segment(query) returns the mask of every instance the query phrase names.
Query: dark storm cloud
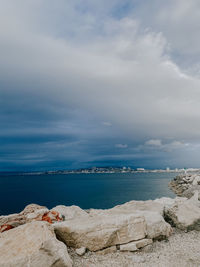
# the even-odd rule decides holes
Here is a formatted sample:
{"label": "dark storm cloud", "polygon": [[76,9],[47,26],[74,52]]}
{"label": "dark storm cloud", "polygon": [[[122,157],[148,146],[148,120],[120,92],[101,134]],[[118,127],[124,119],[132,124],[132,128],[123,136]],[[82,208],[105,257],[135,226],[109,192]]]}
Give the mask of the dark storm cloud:
{"label": "dark storm cloud", "polygon": [[[150,167],[155,166],[181,166],[187,162],[196,164],[199,155],[200,129],[199,121],[200,115],[200,81],[198,75],[199,67],[195,59],[199,57],[198,38],[199,17],[197,12],[199,4],[196,0],[188,1],[169,1],[169,5],[153,0],[150,5],[145,1],[121,1],[117,0],[105,1],[82,0],[72,1],[37,1],[1,1],[0,18],[0,169],[25,169],[74,168],[93,165],[125,165]],[[156,5],[157,11],[152,10]],[[187,34],[191,38],[184,38]],[[189,17],[189,21],[184,20]]]}

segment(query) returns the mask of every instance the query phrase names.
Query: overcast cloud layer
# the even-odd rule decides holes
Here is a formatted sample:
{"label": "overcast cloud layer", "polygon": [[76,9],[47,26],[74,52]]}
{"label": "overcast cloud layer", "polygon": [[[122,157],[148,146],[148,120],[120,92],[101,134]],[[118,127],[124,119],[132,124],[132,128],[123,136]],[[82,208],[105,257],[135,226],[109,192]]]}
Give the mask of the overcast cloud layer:
{"label": "overcast cloud layer", "polygon": [[28,0],[0,0],[0,166],[0,170],[37,170],[73,168],[112,165],[153,168],[158,167],[199,167],[200,147],[200,27],[200,2],[196,0],[171,0],[167,1],[127,0],[122,1],[116,0],[105,1],[89,0]]}

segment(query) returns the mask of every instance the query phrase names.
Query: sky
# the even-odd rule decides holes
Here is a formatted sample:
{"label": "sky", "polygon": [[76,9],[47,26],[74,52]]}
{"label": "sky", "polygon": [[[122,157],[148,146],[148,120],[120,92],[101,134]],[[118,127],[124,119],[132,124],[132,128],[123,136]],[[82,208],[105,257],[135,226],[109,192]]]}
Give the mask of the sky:
{"label": "sky", "polygon": [[151,168],[200,167],[200,26],[200,0],[170,0],[166,1],[156,0],[56,0],[0,0],[0,171],[73,169],[97,166],[125,166]]}

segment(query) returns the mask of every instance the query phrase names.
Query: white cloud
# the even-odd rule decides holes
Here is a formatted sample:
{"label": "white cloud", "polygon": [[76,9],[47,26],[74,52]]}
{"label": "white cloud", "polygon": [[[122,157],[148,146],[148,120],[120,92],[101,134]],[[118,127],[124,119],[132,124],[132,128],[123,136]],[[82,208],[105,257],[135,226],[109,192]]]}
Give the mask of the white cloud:
{"label": "white cloud", "polygon": [[101,123],[105,126],[111,127],[112,125],[112,123],[106,121]]}
{"label": "white cloud", "polygon": [[171,152],[171,151],[184,148],[188,146],[189,146],[189,144],[182,141],[172,140],[174,141],[168,142],[163,142],[162,140],[158,139],[152,139],[145,142],[144,146],[140,146],[140,149],[145,149],[149,147],[150,148],[156,150],[162,150],[167,152]]}
{"label": "white cloud", "polygon": [[133,10],[133,17],[143,18],[140,20],[144,27],[148,27],[153,29],[156,31],[162,31],[168,41],[169,45],[170,45],[171,53],[176,61],[186,68],[190,68],[194,64],[199,62],[200,56],[200,48],[199,44],[200,38],[200,27],[199,29],[200,17],[199,12],[200,6],[200,2],[197,0],[170,0],[166,1],[152,0],[151,2],[145,1],[140,1],[140,5],[136,12]]}
{"label": "white cloud", "polygon": [[158,139],[152,139],[147,141],[146,140],[145,145],[154,146],[161,146],[162,145],[162,141]]}
{"label": "white cloud", "polygon": [[123,149],[128,147],[128,145],[126,144],[116,144],[115,147],[118,148],[122,148]]}

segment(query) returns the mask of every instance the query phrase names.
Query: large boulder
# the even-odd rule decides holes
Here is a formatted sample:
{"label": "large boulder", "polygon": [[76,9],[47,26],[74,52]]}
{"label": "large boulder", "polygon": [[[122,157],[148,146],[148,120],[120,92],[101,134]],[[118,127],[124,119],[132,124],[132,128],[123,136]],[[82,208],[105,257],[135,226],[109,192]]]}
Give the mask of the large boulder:
{"label": "large boulder", "polygon": [[148,238],[160,240],[169,237],[172,232],[172,229],[170,225],[163,219],[164,208],[170,206],[174,203],[174,199],[164,198],[159,199],[144,201],[131,201],[126,203],[122,205],[115,206],[114,208],[106,210],[97,210],[91,209],[90,212],[90,216],[100,216],[109,215],[111,216],[112,214],[119,215],[117,214],[124,215],[129,214],[141,216],[145,218],[145,220],[147,227],[147,236]]}
{"label": "large boulder", "polygon": [[63,219],[59,212],[55,211],[56,210],[49,211],[46,207],[35,204],[31,204],[27,206],[26,206],[24,210],[18,214],[13,214],[5,216],[0,216],[0,233],[14,228],[29,222],[34,221],[46,221],[50,223],[53,223],[59,221],[63,221]]}
{"label": "large boulder", "polygon": [[44,222],[31,222],[6,232],[0,234],[0,267],[28,267],[26,266],[33,267],[72,267],[72,262],[67,251],[67,247],[61,242],[56,239],[53,229],[48,223]]}
{"label": "large boulder", "polygon": [[96,251],[105,248],[113,246],[119,244],[127,243],[131,241],[142,239],[146,236],[146,223],[144,217],[132,214],[122,214],[108,214],[103,216],[83,217],[80,219],[69,220],[64,222],[54,224],[54,229],[58,238],[66,243],[68,246],[76,248],[86,247],[91,251]]}
{"label": "large boulder", "polygon": [[174,204],[170,207],[165,209],[165,219],[171,223],[174,226],[182,230],[200,230],[200,202],[198,199],[198,192],[196,191],[193,197],[189,199],[181,198],[177,198]]}
{"label": "large boulder", "polygon": [[55,207],[51,210],[54,211],[55,211],[62,215],[64,218],[64,220],[68,220],[82,217],[88,217],[89,215],[88,213],[79,207],[74,205],[70,206],[59,205]]}
{"label": "large boulder", "polygon": [[160,240],[168,238],[172,233],[173,230],[172,229],[171,225],[164,220],[163,216],[158,213],[158,212],[145,211],[141,212],[141,211],[136,214],[138,214],[143,215],[145,219],[147,226],[147,238],[153,239],[156,240]]}

